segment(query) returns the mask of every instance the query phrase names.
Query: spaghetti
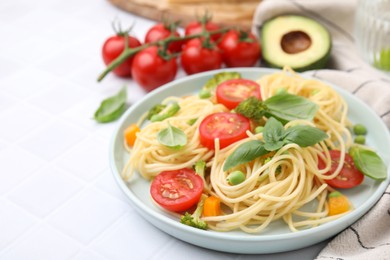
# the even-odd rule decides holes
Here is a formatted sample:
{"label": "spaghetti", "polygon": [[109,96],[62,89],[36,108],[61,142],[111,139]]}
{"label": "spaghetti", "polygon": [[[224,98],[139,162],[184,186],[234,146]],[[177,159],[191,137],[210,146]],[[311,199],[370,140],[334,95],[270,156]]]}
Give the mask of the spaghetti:
{"label": "spaghetti", "polygon": [[[211,173],[205,179],[204,193],[220,197],[223,207],[223,215],[204,217],[210,229],[221,231],[239,229],[249,233],[258,233],[264,230],[275,220],[283,220],[292,231],[315,226],[342,216],[328,216],[327,194],[333,190],[324,182],[338,175],[344,165],[344,154],[353,142],[348,127],[350,123],[347,117],[348,107],[346,103],[334,89],[324,83],[310,79],[305,79],[288,68],[281,72],[265,76],[258,80],[261,87],[261,97],[265,100],[281,91],[305,97],[320,106],[312,121],[298,120],[291,121],[284,126],[285,130],[297,124],[314,126],[324,131],[329,137],[313,146],[303,147],[293,143],[285,145],[280,149],[258,158],[250,162],[234,167],[233,170],[240,170],[246,174],[245,181],[236,185],[230,185],[227,180],[229,172],[222,169],[227,158],[242,144],[251,140],[263,140],[263,133],[255,134],[247,132],[248,137],[221,149],[217,139],[215,151],[201,146],[198,129],[203,118],[213,113],[227,111],[223,105],[217,104],[211,99],[201,99],[196,96],[170,97],[164,103],[175,101],[181,106],[179,112],[165,121],[148,123],[138,134],[134,147],[130,150],[130,158],[123,172],[124,179],[128,180],[135,170],[147,179],[151,179],[162,171],[190,168],[199,160],[206,161]],[[168,123],[182,130],[188,138],[188,142],[181,150],[173,151],[158,142],[156,136],[161,129],[166,128]],[[327,175],[331,167],[330,149],[341,150],[340,163],[334,173]],[[325,163],[325,168],[319,170],[318,163],[319,159]],[[310,201],[313,208],[302,210]],[[189,125],[188,120],[197,120]]]}

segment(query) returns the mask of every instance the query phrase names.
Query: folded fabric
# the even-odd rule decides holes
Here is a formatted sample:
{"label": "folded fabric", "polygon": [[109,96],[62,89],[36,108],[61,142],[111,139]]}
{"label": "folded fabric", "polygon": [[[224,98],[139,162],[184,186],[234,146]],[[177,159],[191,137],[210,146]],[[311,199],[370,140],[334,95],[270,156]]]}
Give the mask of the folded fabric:
{"label": "folded fabric", "polygon": [[[330,82],[350,92],[368,104],[381,118],[390,130],[390,73],[386,74],[373,68],[362,60],[358,53],[355,43],[354,34],[354,24],[357,1],[353,0],[333,0],[323,1],[301,0],[262,0],[257,8],[253,20],[253,33],[259,33],[265,21],[276,16],[284,14],[299,14],[316,20],[327,28],[332,36],[332,49],[330,61],[326,69],[305,72],[307,75]],[[390,185],[377,204],[362,218],[334,238],[318,255],[316,259],[390,259]]]}

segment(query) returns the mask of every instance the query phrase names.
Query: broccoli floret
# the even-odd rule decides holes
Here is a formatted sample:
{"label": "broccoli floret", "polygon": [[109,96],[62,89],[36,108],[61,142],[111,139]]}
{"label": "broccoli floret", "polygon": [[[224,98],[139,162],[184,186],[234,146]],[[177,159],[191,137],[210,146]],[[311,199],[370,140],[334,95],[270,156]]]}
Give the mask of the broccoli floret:
{"label": "broccoli floret", "polygon": [[207,223],[204,221],[200,219],[203,209],[204,205],[204,202],[208,195],[202,194],[200,201],[198,202],[196,210],[191,214],[187,212],[181,217],[180,222],[183,224],[196,228],[206,230],[207,228]]}
{"label": "broccoli floret", "polygon": [[254,97],[251,97],[243,101],[235,108],[235,112],[236,112],[250,119],[257,120],[261,120],[265,114],[267,110],[267,106],[260,100]]}
{"label": "broccoli floret", "polygon": [[205,174],[206,166],[206,162],[202,160],[200,160],[195,163],[194,167],[193,167],[196,173],[201,177],[202,177],[203,180],[205,180]]}
{"label": "broccoli floret", "polygon": [[158,114],[167,106],[162,104],[161,104],[157,104],[151,108],[148,113],[146,117],[149,121],[152,117],[153,116]]}
{"label": "broccoli floret", "polygon": [[167,118],[171,117],[177,113],[180,109],[180,107],[178,103],[177,102],[173,102],[166,105],[161,105],[161,109],[162,108],[159,112],[159,107],[155,106],[156,107],[155,112],[158,112],[151,115],[151,116],[149,120],[152,122],[162,121],[166,119]]}

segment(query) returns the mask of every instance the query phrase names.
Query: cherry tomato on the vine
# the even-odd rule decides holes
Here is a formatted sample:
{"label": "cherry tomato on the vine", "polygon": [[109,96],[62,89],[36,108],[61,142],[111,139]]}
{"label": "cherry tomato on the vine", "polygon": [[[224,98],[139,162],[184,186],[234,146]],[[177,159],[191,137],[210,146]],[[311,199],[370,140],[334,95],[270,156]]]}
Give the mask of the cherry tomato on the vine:
{"label": "cherry tomato on the vine", "polygon": [[[109,37],[104,43],[102,49],[102,55],[104,63],[107,65],[109,64],[115,59],[124,51],[125,47],[125,37],[122,33],[118,33],[117,35]],[[131,68],[133,60],[133,57],[130,57],[112,71],[114,74],[121,77],[131,77]],[[135,37],[128,35],[128,47],[133,48],[137,47],[141,45],[140,41]]]}
{"label": "cherry tomato on the vine", "polygon": [[196,204],[200,200],[204,185],[203,179],[191,169],[184,168],[179,170],[163,171],[154,178],[151,184],[150,191],[152,198],[162,207],[168,210],[178,212],[187,210]]}
{"label": "cherry tomato on the vine", "polygon": [[177,71],[177,65],[176,58],[172,57],[168,60],[166,60],[159,55],[159,50],[157,46],[151,46],[136,54],[133,61],[132,70],[132,74],[135,81],[143,87],[146,91],[150,91],[162,85],[171,81],[175,78]]}
{"label": "cherry tomato on the vine", "polygon": [[180,56],[181,60],[181,64],[184,70],[188,74],[192,74],[205,71],[217,69],[221,68],[222,64],[222,58],[220,52],[216,48],[212,46],[208,47],[205,47],[201,39],[195,38],[187,42],[184,46]]}
{"label": "cherry tomato on the vine", "polygon": [[223,82],[217,86],[216,90],[216,94],[217,102],[224,105],[229,109],[233,109],[237,107],[239,103],[245,100],[250,97],[254,96],[258,99],[261,99],[260,85],[254,81],[246,79],[232,79]]}
{"label": "cherry tomato on the vine", "polygon": [[[335,188],[351,188],[360,185],[364,179],[364,175],[355,167],[353,159],[350,155],[346,153],[345,156],[344,164],[339,174],[333,179],[325,180],[326,183]],[[334,173],[337,168],[339,164],[341,153],[339,150],[329,150],[332,163],[330,171],[325,175],[330,175]],[[325,169],[325,163],[319,158],[318,165],[318,169]]]}
{"label": "cherry tomato on the vine", "polygon": [[[172,33],[168,25],[167,25],[163,23],[158,23],[150,28],[147,32],[145,36],[145,43],[149,43],[154,42],[168,38],[171,34]],[[181,51],[183,43],[183,41],[179,40],[180,41],[175,41],[170,43],[168,47],[168,50],[173,53]],[[174,29],[173,35],[176,37],[180,37],[179,31],[175,30]]]}
{"label": "cherry tomato on the vine", "polygon": [[[200,21],[193,21],[188,24],[185,29],[185,35],[187,36],[189,35],[198,34],[202,32],[202,22]],[[213,22],[208,20],[205,24],[205,27],[206,31],[210,32],[213,31],[220,29],[220,26]],[[214,41],[218,41],[218,40],[222,35],[221,33],[217,33],[210,36],[210,38]]]}
{"label": "cherry tomato on the vine", "polygon": [[223,60],[227,67],[249,67],[254,66],[259,59],[260,59],[261,51],[260,43],[257,39],[252,33],[234,30],[231,30],[224,34],[218,46],[222,54]]}

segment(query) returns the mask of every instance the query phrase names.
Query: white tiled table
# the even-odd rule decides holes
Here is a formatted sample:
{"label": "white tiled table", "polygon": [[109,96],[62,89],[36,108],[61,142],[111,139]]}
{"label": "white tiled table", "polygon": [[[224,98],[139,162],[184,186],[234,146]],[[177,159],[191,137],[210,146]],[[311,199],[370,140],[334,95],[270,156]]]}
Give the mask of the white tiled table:
{"label": "white tiled table", "polygon": [[[108,167],[108,144],[116,123],[98,124],[91,118],[101,100],[115,93],[125,84],[129,86],[129,102],[134,103],[145,94],[135,83],[110,75],[100,83],[95,82],[97,77],[104,67],[100,54],[102,43],[112,32],[110,23],[115,17],[119,18],[124,26],[136,22],[133,33],[142,40],[146,31],[154,22],[120,11],[105,1],[81,0],[1,0],[0,6],[0,259],[187,259],[313,259],[326,243],[293,252],[270,255],[243,255],[227,254],[204,249],[182,242],[160,231],[137,214],[117,186]],[[177,77],[185,75],[181,71]]]}

